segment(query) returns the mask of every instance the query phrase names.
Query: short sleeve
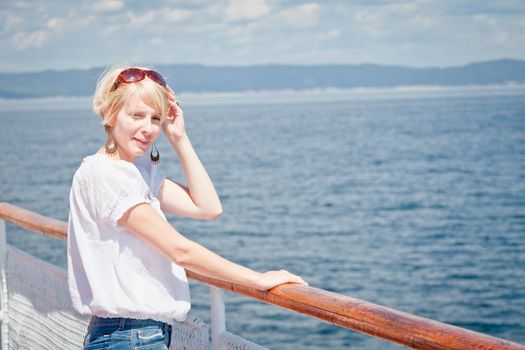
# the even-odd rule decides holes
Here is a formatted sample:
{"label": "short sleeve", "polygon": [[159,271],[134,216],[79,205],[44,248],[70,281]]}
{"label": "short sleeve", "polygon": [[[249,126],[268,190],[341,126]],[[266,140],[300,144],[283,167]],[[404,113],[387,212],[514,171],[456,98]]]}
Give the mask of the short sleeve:
{"label": "short sleeve", "polygon": [[136,159],[136,165],[142,176],[148,185],[153,196],[157,197],[159,192],[166,177],[165,173],[161,170],[160,164],[156,164],[151,161],[148,153]]}
{"label": "short sleeve", "polygon": [[148,186],[138,170],[133,164],[122,161],[114,161],[110,160],[102,169],[95,169],[96,173],[93,177],[94,204],[97,208],[97,215],[99,220],[108,221],[115,227],[118,225],[118,220],[131,208],[139,204],[146,203],[151,203],[152,195]]}

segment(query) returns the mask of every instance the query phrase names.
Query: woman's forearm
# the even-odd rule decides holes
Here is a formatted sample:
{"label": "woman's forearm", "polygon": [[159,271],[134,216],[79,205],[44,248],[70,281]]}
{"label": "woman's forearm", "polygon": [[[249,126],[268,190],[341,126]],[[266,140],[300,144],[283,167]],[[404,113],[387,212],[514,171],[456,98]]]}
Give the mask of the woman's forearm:
{"label": "woman's forearm", "polygon": [[187,241],[188,246],[185,254],[177,259],[177,263],[184,268],[209,277],[227,281],[259,289],[261,288],[261,280],[262,274],[232,262],[214,253],[203,246],[193,241]]}
{"label": "woman's forearm", "polygon": [[307,284],[301,277],[293,274],[285,270],[271,271],[260,273],[227,260],[212,252],[195,242],[188,240],[182,245],[186,248],[183,249],[184,253],[178,256],[177,261],[180,265],[187,269],[204,275],[213,278],[247,286],[261,290],[268,290],[278,285],[285,283],[292,283]]}
{"label": "woman's forearm", "polygon": [[189,194],[196,206],[205,212],[215,216],[222,214],[222,208],[219,197],[211,180],[201,161],[198,157],[188,137],[186,136],[176,142],[169,140],[179,157],[188,185]]}

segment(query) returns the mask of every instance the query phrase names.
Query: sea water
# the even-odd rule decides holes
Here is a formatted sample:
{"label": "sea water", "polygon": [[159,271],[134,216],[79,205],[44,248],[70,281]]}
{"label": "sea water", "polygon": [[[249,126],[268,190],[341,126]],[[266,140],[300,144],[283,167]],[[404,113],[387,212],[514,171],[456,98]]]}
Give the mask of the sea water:
{"label": "sea water", "polygon": [[[310,285],[525,344],[525,88],[494,88],[279,92],[257,92],[222,94],[182,94],[188,135],[216,186],[224,208],[223,217],[208,223],[169,216],[170,222],[185,235],[224,256],[257,270],[286,269],[301,275]],[[57,98],[42,100],[0,101],[1,148],[0,199],[60,220],[68,220],[68,193],[72,177],[83,157],[95,152],[106,140],[99,118],[91,112],[88,99]],[[397,349],[401,347],[226,291],[226,327],[230,331],[272,349]],[[8,242],[61,267],[66,266],[65,242],[51,239],[8,225]],[[209,322],[209,288],[191,281],[193,307],[190,314]],[[172,179],[185,182],[175,153],[163,138],[159,143],[162,166]]]}

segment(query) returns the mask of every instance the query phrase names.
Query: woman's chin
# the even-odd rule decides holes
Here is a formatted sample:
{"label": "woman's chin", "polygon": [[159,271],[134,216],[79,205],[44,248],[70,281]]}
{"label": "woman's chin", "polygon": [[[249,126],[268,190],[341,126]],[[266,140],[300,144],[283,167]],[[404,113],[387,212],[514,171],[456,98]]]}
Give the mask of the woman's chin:
{"label": "woman's chin", "polygon": [[143,155],[148,152],[149,148],[149,145],[145,146],[141,145],[139,146],[135,146],[133,149],[133,151],[134,155],[138,157]]}
{"label": "woman's chin", "polygon": [[139,158],[145,155],[146,153],[146,151],[139,151],[141,152],[137,152],[134,154],[135,158]]}
{"label": "woman's chin", "polygon": [[133,162],[138,158],[146,154],[147,150],[143,150],[138,148],[134,148],[134,149],[129,150],[129,152],[125,152],[126,156],[124,157],[120,157],[123,159],[127,159],[132,162]]}

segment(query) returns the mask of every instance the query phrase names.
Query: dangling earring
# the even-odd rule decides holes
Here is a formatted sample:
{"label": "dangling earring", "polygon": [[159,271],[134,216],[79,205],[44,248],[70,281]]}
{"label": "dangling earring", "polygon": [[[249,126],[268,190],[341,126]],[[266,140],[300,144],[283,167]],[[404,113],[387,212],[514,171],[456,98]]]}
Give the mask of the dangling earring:
{"label": "dangling earring", "polygon": [[[160,154],[157,148],[155,143],[154,143],[151,150],[150,154],[150,158],[152,162],[152,163],[157,164],[160,162]],[[155,150],[156,154],[153,153],[153,147]]]}
{"label": "dangling earring", "polygon": [[[116,153],[117,149],[117,145],[113,139],[112,138],[111,132],[111,128],[109,125],[105,125],[105,129],[108,136],[108,138],[106,144],[104,145],[106,153],[110,156],[114,156]],[[111,144],[112,142],[112,146]]]}

